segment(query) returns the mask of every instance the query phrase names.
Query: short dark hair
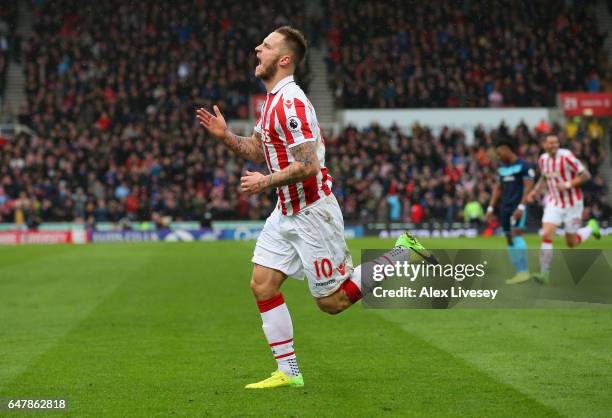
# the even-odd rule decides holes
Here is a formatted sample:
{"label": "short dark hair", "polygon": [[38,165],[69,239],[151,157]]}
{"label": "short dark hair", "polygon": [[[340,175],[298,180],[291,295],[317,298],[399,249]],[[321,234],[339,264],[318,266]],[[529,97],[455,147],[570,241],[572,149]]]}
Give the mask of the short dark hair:
{"label": "short dark hair", "polygon": [[275,31],[283,35],[288,46],[293,56],[295,67],[299,67],[303,60],[306,54],[307,48],[307,42],[302,32],[290,26],[283,26],[276,29]]}
{"label": "short dark hair", "polygon": [[543,140],[547,140],[549,137],[553,137],[559,140],[559,136],[556,134],[552,132],[550,132],[545,134],[544,134],[542,138]]}
{"label": "short dark hair", "polygon": [[518,149],[518,146],[517,141],[511,138],[505,136],[498,139],[495,144],[496,147],[505,146],[507,146],[512,152],[516,154]]}

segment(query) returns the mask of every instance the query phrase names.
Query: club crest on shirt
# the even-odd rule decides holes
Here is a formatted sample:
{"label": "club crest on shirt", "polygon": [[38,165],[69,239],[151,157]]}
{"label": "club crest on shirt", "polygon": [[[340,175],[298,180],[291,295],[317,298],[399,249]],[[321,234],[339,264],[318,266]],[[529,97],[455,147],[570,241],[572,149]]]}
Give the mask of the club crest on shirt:
{"label": "club crest on shirt", "polygon": [[293,101],[290,99],[288,99],[284,101],[284,103],[287,108],[291,108],[293,104]]}
{"label": "club crest on shirt", "polygon": [[301,131],[301,125],[302,127],[301,121],[298,117],[294,116],[292,116],[287,119],[287,128],[291,131],[296,133]]}

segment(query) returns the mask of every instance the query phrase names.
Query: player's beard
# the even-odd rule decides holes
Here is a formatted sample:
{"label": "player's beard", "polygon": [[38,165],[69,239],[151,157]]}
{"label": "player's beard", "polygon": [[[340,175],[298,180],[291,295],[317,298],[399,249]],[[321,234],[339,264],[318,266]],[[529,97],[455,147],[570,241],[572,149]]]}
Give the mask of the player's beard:
{"label": "player's beard", "polygon": [[260,74],[255,76],[260,77],[261,80],[266,81],[270,80],[274,78],[278,70],[278,66],[277,65],[281,57],[277,57],[275,60],[268,65],[262,68],[262,70]]}

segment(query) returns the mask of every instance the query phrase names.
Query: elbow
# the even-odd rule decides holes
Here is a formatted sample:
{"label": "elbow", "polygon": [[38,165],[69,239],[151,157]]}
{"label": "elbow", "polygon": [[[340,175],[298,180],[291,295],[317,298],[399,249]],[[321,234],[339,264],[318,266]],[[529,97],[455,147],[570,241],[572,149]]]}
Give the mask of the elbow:
{"label": "elbow", "polygon": [[320,164],[319,161],[317,161],[311,164],[310,164],[306,167],[306,171],[307,173],[306,178],[309,178],[317,175],[321,170]]}
{"label": "elbow", "polygon": [[306,164],[301,163],[299,169],[298,169],[300,181],[310,178],[317,175],[320,171],[320,165],[318,161]]}
{"label": "elbow", "polygon": [[585,170],[580,173],[579,172],[578,179],[579,183],[578,184],[576,187],[582,186],[583,185],[590,180],[592,176],[588,170]]}

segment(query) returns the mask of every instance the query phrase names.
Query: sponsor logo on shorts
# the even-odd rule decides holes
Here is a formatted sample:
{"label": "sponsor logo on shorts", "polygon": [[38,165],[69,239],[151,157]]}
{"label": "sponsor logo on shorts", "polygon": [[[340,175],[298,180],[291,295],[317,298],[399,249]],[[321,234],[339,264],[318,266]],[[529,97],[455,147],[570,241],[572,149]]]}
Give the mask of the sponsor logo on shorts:
{"label": "sponsor logo on shorts", "polygon": [[319,282],[315,283],[315,286],[326,286],[336,282],[336,279],[331,279],[325,282]]}

